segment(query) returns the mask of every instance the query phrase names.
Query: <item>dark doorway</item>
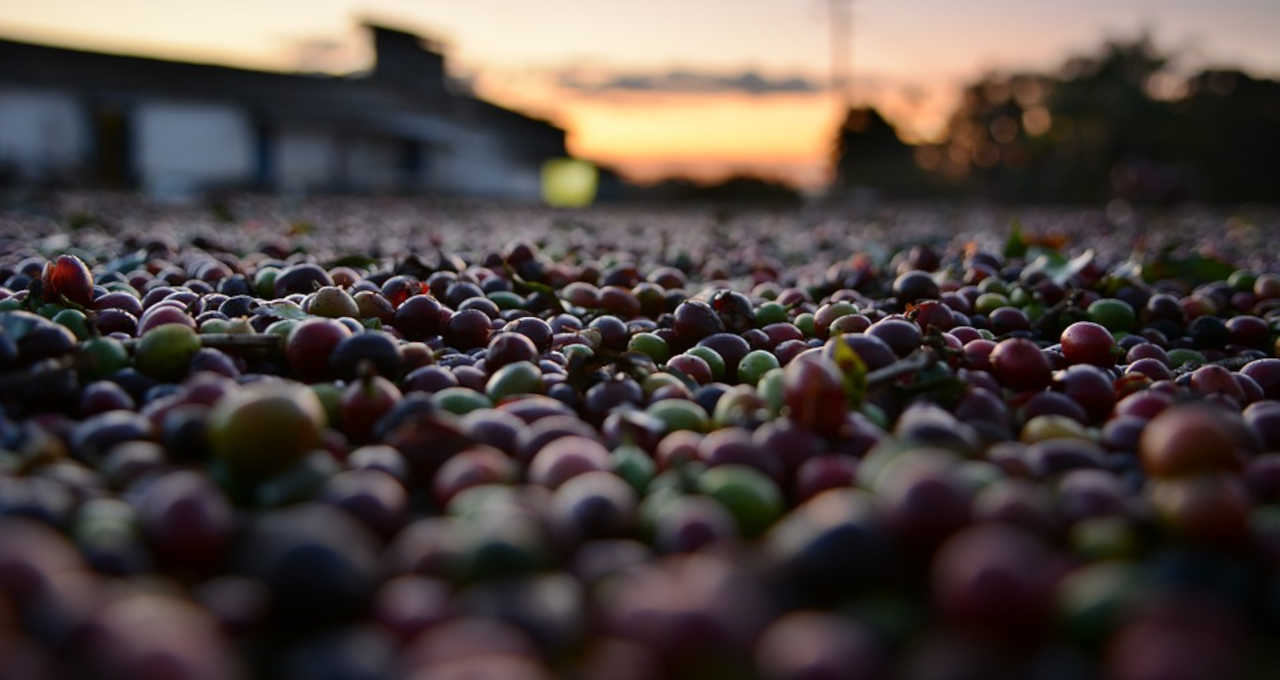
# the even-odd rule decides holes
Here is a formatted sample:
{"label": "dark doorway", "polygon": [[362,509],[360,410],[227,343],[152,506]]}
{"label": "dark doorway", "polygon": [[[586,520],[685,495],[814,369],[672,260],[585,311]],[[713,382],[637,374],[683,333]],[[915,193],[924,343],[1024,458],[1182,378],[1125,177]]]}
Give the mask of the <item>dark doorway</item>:
{"label": "dark doorway", "polygon": [[93,114],[93,123],[95,150],[95,178],[105,186],[118,188],[130,185],[133,181],[130,135],[131,137],[131,122],[126,110],[118,106],[97,106]]}
{"label": "dark doorway", "polygon": [[421,144],[415,140],[402,138],[399,142],[399,153],[398,166],[401,188],[406,191],[412,191],[421,185],[421,174],[423,170],[423,157]]}
{"label": "dark doorway", "polygon": [[254,186],[260,190],[270,190],[276,188],[276,164],[274,140],[276,136],[274,128],[265,119],[258,117],[254,124],[255,163]]}

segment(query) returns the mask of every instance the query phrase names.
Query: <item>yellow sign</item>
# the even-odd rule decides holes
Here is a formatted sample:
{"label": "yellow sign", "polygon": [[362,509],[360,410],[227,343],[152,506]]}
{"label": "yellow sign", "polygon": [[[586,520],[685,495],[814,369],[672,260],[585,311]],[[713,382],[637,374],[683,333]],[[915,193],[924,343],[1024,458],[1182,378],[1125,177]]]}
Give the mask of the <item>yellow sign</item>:
{"label": "yellow sign", "polygon": [[542,166],[541,173],[542,196],[546,203],[555,207],[585,207],[592,203],[596,194],[598,183],[598,171],[592,163],[583,160],[568,158],[557,158],[546,161]]}

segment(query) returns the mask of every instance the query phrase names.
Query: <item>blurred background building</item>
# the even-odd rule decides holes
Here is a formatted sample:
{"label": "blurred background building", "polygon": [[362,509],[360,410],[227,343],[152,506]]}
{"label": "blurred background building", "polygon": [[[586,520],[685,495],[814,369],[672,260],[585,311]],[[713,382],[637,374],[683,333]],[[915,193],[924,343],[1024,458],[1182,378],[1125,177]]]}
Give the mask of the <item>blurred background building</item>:
{"label": "blurred background building", "polygon": [[[322,4],[283,0],[245,12],[242,7],[198,1],[45,0],[0,8],[0,92],[0,186],[143,189],[150,196],[192,196],[211,190],[271,191],[289,194],[346,192],[469,195],[534,201],[543,195],[543,167],[586,169],[586,164],[546,164],[563,156],[593,163],[596,200],[687,201],[792,205],[819,198],[859,205],[878,197],[1050,203],[1280,201],[1276,159],[1280,157],[1280,4],[1233,0],[1213,4],[1131,0],[1085,3],[887,3],[821,0],[798,3],[664,0],[579,2],[333,0]],[[350,18],[380,9],[396,17],[358,24]]]}
{"label": "blurred background building", "polygon": [[565,132],[556,126],[449,88],[442,52],[428,40],[407,32],[368,23],[375,49],[375,64],[369,72],[350,76],[272,72],[77,50],[0,40],[0,173],[17,182],[139,188],[154,196],[181,196],[212,189],[247,189],[292,192],[371,191],[415,191],[535,199],[539,194],[539,170],[544,160],[565,155]]}

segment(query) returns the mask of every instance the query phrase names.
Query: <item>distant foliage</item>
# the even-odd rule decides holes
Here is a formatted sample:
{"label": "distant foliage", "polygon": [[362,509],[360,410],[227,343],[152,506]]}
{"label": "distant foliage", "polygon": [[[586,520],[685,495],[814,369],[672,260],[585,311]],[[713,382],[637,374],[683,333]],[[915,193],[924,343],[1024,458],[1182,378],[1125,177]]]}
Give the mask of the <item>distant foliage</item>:
{"label": "distant foliage", "polygon": [[738,204],[745,203],[786,206],[799,204],[802,200],[800,193],[790,185],[770,179],[747,175],[736,175],[716,183],[705,184],[683,179],[669,180],[637,190],[644,198],[667,201]]}
{"label": "distant foliage", "polygon": [[929,193],[931,188],[927,178],[915,162],[912,147],[902,141],[893,127],[874,107],[852,108],[848,111],[837,136],[835,154],[835,187],[845,189],[860,186],[873,187],[895,196],[914,196]]}
{"label": "distant foliage", "polygon": [[[1005,200],[1091,202],[1120,198],[1143,202],[1168,202],[1186,199],[1217,201],[1277,200],[1276,160],[1280,155],[1280,82],[1256,78],[1234,68],[1206,70],[1186,79],[1171,72],[1172,57],[1157,50],[1146,35],[1132,40],[1106,42],[1096,54],[1070,58],[1057,73],[1016,72],[987,74],[966,87],[939,143],[911,148],[889,135],[892,129],[874,110],[852,110],[836,139],[837,188],[866,185],[899,195],[957,191]],[[863,119],[872,121],[865,125],[849,125]]]}

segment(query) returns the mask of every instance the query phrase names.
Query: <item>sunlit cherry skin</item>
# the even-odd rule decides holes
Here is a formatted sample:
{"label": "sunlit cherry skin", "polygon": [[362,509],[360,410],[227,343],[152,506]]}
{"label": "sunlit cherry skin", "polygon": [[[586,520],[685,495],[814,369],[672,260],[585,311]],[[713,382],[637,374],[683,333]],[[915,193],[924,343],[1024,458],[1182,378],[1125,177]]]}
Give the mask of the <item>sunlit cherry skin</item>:
{"label": "sunlit cherry skin", "polygon": [[343,340],[351,336],[351,331],[344,325],[336,320],[315,318],[306,320],[298,324],[290,333],[285,344],[285,357],[297,377],[308,382],[322,380],[331,375],[330,355],[335,347]]}
{"label": "sunlit cherry skin", "polygon": [[798,359],[789,363],[784,372],[784,399],[792,419],[802,426],[823,434],[833,434],[839,430],[844,421],[845,399],[841,375],[834,364],[822,358],[814,359]]}
{"label": "sunlit cherry skin", "polygon": [[1229,414],[1219,409],[1202,405],[1190,404],[1166,409],[1149,423],[1142,433],[1139,450],[1143,466],[1149,475],[1161,477],[1176,477],[1239,470],[1243,464],[1243,457],[1237,447],[1238,443],[1225,421]]}
{"label": "sunlit cherry skin", "polygon": [[1001,384],[1016,391],[1029,391],[1041,389],[1049,384],[1052,378],[1052,368],[1048,359],[1035,343],[1021,338],[1012,338],[999,342],[991,353],[989,358],[993,373]]}
{"label": "sunlit cherry skin", "polygon": [[45,264],[41,273],[42,294],[46,301],[57,302],[63,297],[76,304],[87,307],[93,304],[93,278],[84,262],[74,255],[60,255],[54,260]]}
{"label": "sunlit cherry skin", "polygon": [[1115,345],[1114,338],[1106,328],[1096,323],[1082,321],[1071,324],[1061,333],[1060,340],[1063,355],[1070,364],[1089,364],[1105,367],[1114,365],[1113,349]]}
{"label": "sunlit cherry skin", "polygon": [[1219,365],[1211,364],[1200,367],[1191,373],[1190,386],[1194,391],[1204,395],[1215,394],[1222,394],[1232,398],[1238,403],[1242,403],[1245,397],[1244,392],[1240,384],[1229,370]]}
{"label": "sunlit cherry skin", "polygon": [[1136,373],[1144,375],[1153,381],[1166,380],[1171,380],[1174,376],[1165,363],[1155,358],[1148,357],[1138,359],[1129,364],[1125,371],[1127,374],[1132,373]]}

